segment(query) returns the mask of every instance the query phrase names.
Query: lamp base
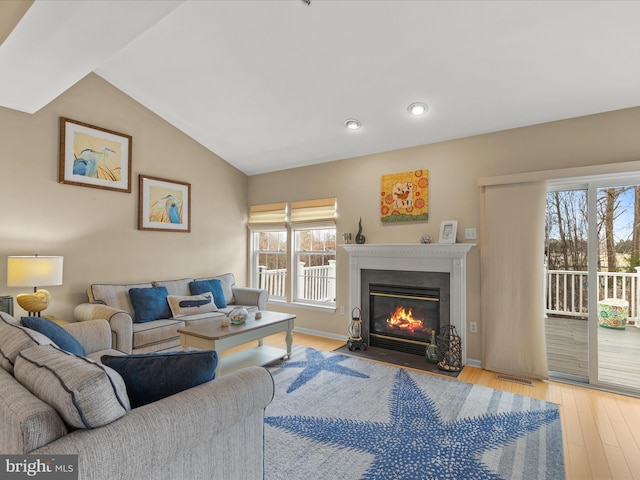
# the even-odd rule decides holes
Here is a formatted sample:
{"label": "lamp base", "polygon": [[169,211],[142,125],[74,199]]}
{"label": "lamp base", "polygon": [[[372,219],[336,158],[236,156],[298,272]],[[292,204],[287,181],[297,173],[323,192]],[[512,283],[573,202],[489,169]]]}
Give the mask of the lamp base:
{"label": "lamp base", "polygon": [[36,314],[40,317],[40,312],[44,310],[48,307],[50,298],[50,293],[45,290],[41,289],[31,294],[20,294],[16,296],[16,300],[19,306],[25,310],[31,315]]}

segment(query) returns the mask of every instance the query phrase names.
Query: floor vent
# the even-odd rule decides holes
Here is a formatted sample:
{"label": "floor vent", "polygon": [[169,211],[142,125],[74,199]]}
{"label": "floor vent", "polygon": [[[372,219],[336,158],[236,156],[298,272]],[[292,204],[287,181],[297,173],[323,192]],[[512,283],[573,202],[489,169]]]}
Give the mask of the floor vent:
{"label": "floor vent", "polygon": [[497,374],[496,379],[500,380],[507,381],[519,384],[533,387],[534,385],[534,381],[532,380],[520,377],[513,376],[511,375]]}

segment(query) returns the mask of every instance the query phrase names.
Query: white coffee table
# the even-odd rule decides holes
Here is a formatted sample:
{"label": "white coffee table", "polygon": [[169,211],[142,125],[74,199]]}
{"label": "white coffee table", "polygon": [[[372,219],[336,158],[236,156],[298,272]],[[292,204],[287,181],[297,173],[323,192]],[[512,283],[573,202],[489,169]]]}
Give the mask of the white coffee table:
{"label": "white coffee table", "polygon": [[[219,353],[233,347],[257,340],[259,345],[219,358],[215,376],[223,375],[247,366],[256,365],[261,366],[285,357],[290,358],[292,349],[292,333],[294,326],[295,315],[277,312],[261,311],[263,317],[256,321],[254,313],[250,314],[245,323],[238,325],[231,324],[227,327],[221,326],[221,319],[203,320],[195,325],[178,329],[182,348],[187,349],[193,348],[200,349],[215,350]],[[263,345],[263,338],[280,332],[286,332],[285,339],[286,349]]]}

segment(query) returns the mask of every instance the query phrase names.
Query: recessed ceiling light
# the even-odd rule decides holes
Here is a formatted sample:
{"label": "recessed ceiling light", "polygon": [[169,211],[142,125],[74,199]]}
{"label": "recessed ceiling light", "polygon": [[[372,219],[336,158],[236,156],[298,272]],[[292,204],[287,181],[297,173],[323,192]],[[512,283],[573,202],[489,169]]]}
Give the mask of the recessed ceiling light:
{"label": "recessed ceiling light", "polygon": [[345,120],[344,124],[348,129],[352,130],[356,130],[360,128],[361,127],[361,123],[356,119],[350,118],[352,119],[349,119]]}
{"label": "recessed ceiling light", "polygon": [[428,106],[425,104],[421,102],[415,102],[410,105],[409,105],[407,109],[410,114],[417,116],[422,115],[428,111]]}

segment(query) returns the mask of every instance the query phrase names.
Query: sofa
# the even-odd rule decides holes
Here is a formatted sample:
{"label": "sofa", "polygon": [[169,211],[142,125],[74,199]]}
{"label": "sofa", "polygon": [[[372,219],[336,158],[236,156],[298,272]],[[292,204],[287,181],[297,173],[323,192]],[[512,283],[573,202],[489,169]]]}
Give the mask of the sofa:
{"label": "sofa", "polygon": [[[78,455],[78,472],[80,480],[141,479],[243,479],[262,479],[264,467],[264,410],[271,401],[274,393],[273,381],[268,371],[261,367],[249,367],[151,403],[130,409],[116,420],[93,428],[78,428],[70,426],[63,414],[25,387],[24,358],[41,349],[55,349],[42,335],[28,329],[6,313],[0,313],[0,361],[0,417],[0,452],[4,454]],[[115,356],[124,354],[112,348],[110,327],[105,319],[63,325],[64,329],[73,335],[85,348],[88,358],[96,360],[107,354]],[[8,352],[20,345],[11,339],[16,332],[27,335],[30,343],[18,351],[18,358]],[[57,349],[75,360],[78,356]],[[46,370],[52,368],[52,364],[45,364]],[[102,400],[102,396],[94,395],[94,399]]]}
{"label": "sofa", "polygon": [[[268,291],[261,289],[241,287],[236,286],[234,276],[231,272],[219,276],[199,278],[188,278],[133,284],[92,284],[87,289],[88,303],[79,304],[74,310],[74,318],[79,322],[97,319],[105,319],[109,322],[113,337],[114,348],[126,353],[141,353],[179,349],[180,343],[178,329],[207,319],[223,317],[238,307],[244,307],[249,311],[265,310],[269,296]],[[191,295],[194,282],[200,283],[208,281],[218,282],[220,292],[213,292],[217,303],[223,303],[213,312],[189,314],[176,317],[169,310],[167,317],[141,322],[131,301],[130,289],[140,290],[165,287],[168,295],[178,297],[187,297]]]}

